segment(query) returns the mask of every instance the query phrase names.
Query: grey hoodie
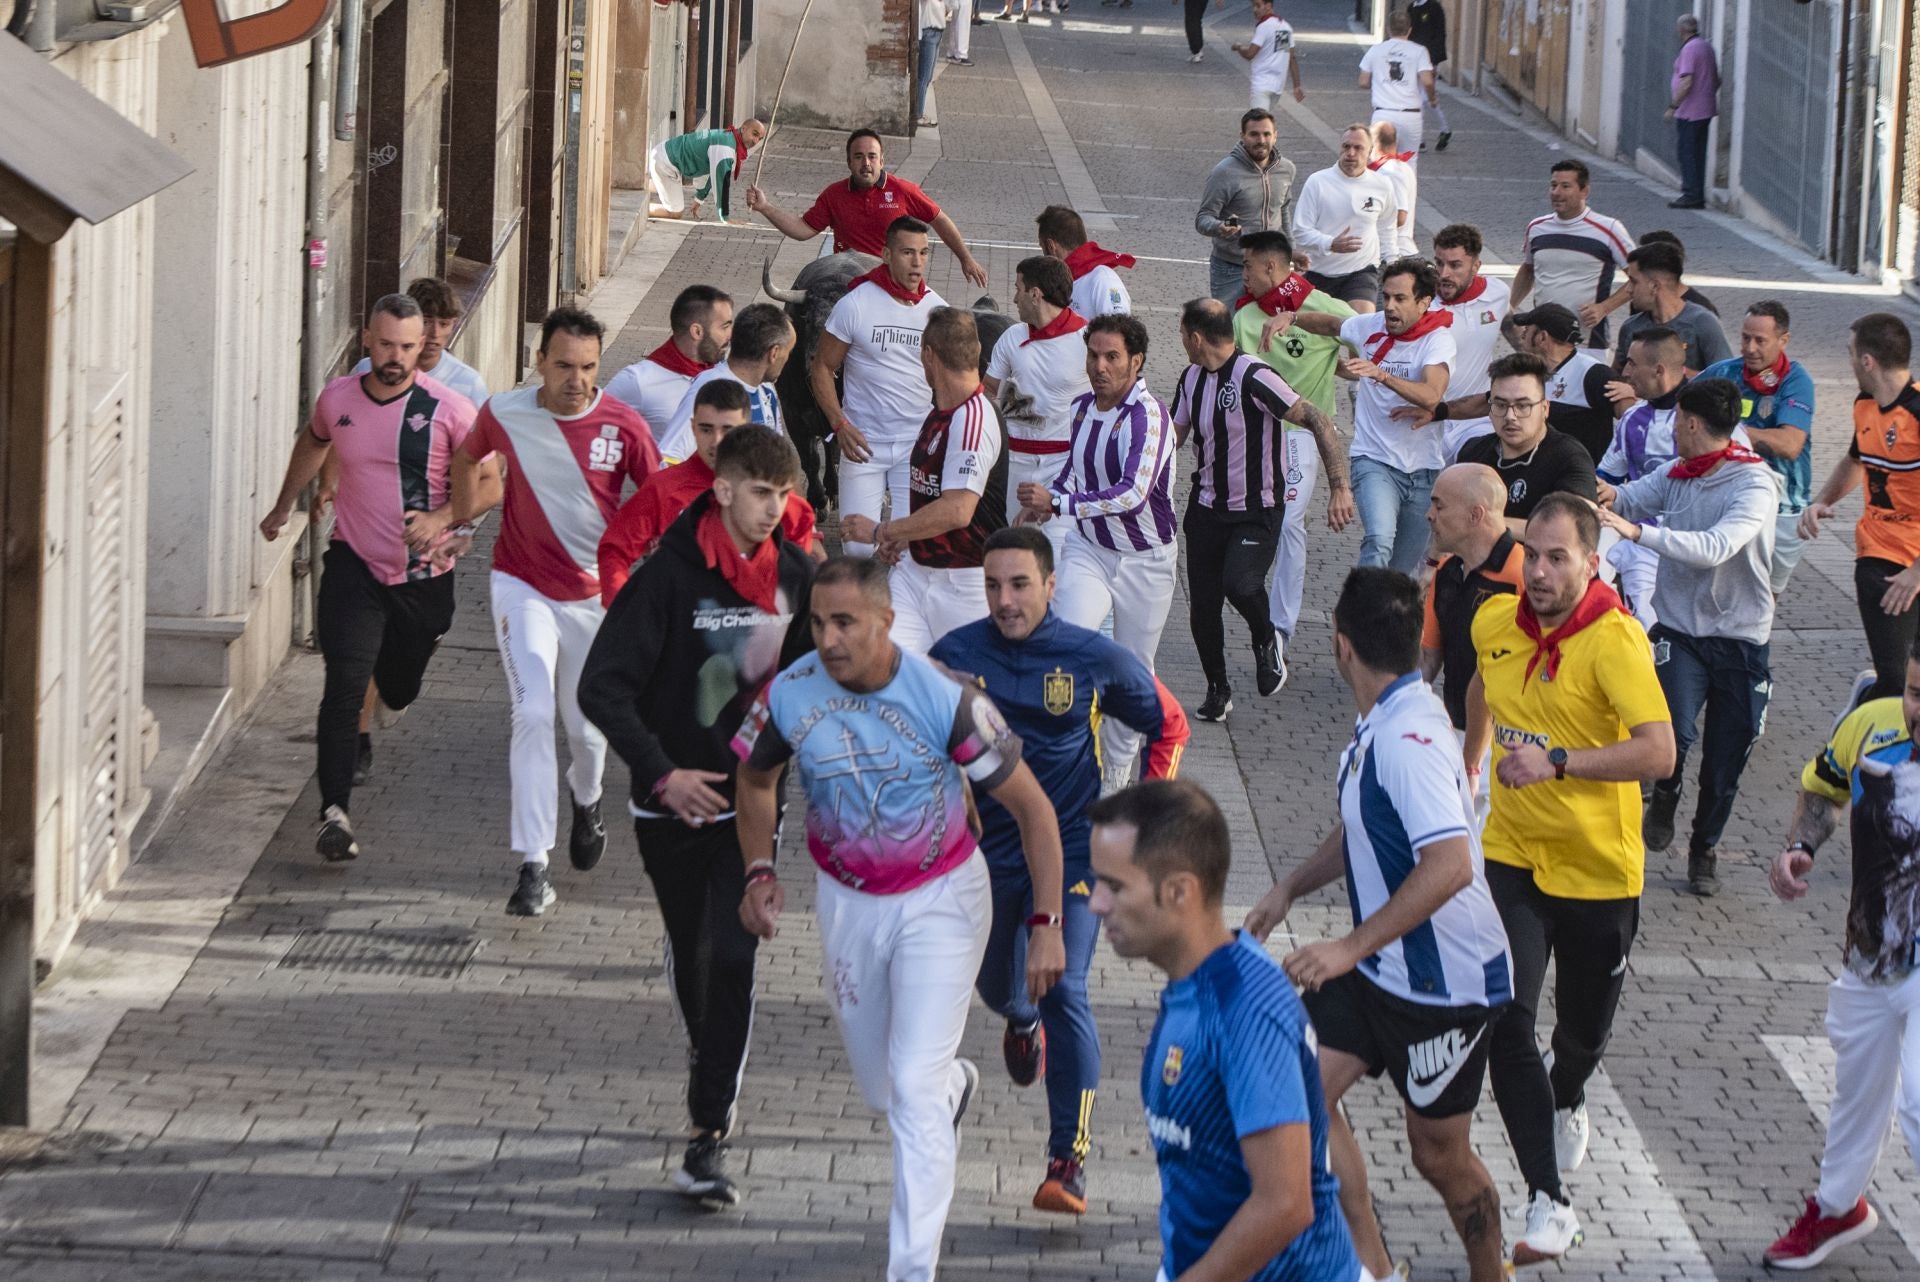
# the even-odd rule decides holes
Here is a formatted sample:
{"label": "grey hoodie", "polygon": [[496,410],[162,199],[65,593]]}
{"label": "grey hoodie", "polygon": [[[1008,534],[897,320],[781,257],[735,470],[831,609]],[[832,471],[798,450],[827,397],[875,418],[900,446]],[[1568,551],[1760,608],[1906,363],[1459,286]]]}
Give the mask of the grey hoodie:
{"label": "grey hoodie", "polygon": [[1660,556],[1652,605],[1662,625],[1689,636],[1726,638],[1764,645],[1769,639],[1775,610],[1770,580],[1780,490],[1777,475],[1764,464],[1723,462],[1711,473],[1694,479],[1670,478],[1668,465],[1618,489],[1612,510],[1641,525],[1640,544]]}
{"label": "grey hoodie", "polygon": [[1237,143],[1230,154],[1216,165],[1208,177],[1195,219],[1196,230],[1210,240],[1213,258],[1237,265],[1245,260],[1238,239],[1219,237],[1225,214],[1238,214],[1242,235],[1268,230],[1286,231],[1290,227],[1296,166],[1275,150],[1266,169],[1257,168],[1241,144]]}

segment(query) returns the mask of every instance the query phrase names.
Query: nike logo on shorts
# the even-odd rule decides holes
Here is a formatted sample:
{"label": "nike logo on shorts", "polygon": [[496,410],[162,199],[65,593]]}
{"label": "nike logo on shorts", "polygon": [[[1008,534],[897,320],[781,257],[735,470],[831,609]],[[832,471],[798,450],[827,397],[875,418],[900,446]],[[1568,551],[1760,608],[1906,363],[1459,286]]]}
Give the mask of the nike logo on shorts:
{"label": "nike logo on shorts", "polygon": [[1415,1108],[1429,1108],[1445,1091],[1471,1056],[1472,1051],[1487,1029],[1483,1024],[1469,1040],[1461,1029],[1449,1030],[1437,1037],[1408,1047],[1407,1100]]}
{"label": "nike logo on shorts", "polygon": [[1609,977],[1618,977],[1625,973],[1628,963],[1628,958],[1624,955],[1613,969],[1609,972]]}

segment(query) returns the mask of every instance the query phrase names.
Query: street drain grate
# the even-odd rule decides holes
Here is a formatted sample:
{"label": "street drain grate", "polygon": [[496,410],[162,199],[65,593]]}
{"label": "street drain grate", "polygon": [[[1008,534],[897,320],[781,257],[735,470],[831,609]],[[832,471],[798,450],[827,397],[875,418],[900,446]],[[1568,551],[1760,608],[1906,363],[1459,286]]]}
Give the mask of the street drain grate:
{"label": "street drain grate", "polygon": [[436,929],[365,929],[327,929],[303,931],[277,963],[279,968],[446,979],[462,975],[480,945],[471,933]]}

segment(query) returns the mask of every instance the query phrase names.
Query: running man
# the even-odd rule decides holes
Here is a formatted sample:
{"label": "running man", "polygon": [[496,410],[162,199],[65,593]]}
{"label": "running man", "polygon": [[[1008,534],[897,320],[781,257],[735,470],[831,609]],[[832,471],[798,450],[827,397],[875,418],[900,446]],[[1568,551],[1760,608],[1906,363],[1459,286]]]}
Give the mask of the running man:
{"label": "running man", "polygon": [[510,915],[539,916],[555,901],[547,860],[557,832],[555,716],[568,739],[572,821],[567,849],[575,869],[590,870],[604,853],[606,837],[599,809],[607,741],[582,713],[577,697],[579,676],[604,615],[598,579],[598,547],[627,482],[642,483],[659,467],[659,455],[645,421],[632,408],[594,387],[605,329],[593,315],[562,307],[545,317],[535,363],[542,382],[491,398],[453,465],[455,519],[469,521],[492,504],[476,488],[480,460],[497,451],[507,467],[501,528],[494,547],[490,605],[512,704],[510,848],[519,862],[518,881],[506,907]]}
{"label": "running man", "polygon": [[1402,149],[1414,155],[1416,164],[1423,134],[1424,107],[1437,104],[1434,65],[1426,47],[1410,39],[1413,24],[1404,10],[1392,13],[1387,20],[1388,38],[1371,47],[1361,60],[1358,81],[1359,88],[1371,91],[1372,123],[1394,122]]}
{"label": "running man", "polygon": [[1438,289],[1431,307],[1448,311],[1454,317],[1450,328],[1457,351],[1445,399],[1437,408],[1432,420],[1445,422],[1445,457],[1454,461],[1467,441],[1492,433],[1494,428],[1484,404],[1476,409],[1469,405],[1456,410],[1449,407],[1487,395],[1490,387],[1490,371],[1509,310],[1509,289],[1506,283],[1482,273],[1483,236],[1475,226],[1459,223],[1444,227],[1434,235],[1434,261],[1438,271]]}
{"label": "running man", "polygon": [[675,464],[691,456],[694,450],[691,422],[698,393],[717,380],[737,384],[748,393],[751,422],[787,434],[776,385],[796,344],[796,333],[783,308],[774,303],[755,303],[743,308],[733,320],[730,343],[724,359],[695,376],[668,419],[660,422],[662,458]]}
{"label": "running man", "polygon": [[[1615,423],[1612,441],[1596,468],[1598,501],[1610,503],[1615,487],[1661,472],[1676,462],[1675,423],[1679,395],[1686,382],[1684,342],[1673,330],[1642,330],[1630,345],[1625,374],[1628,396],[1639,398]],[[1658,620],[1654,597],[1657,556],[1632,541],[1620,541],[1606,553],[1606,560],[1617,570],[1621,593],[1635,617],[1650,631]]]}
{"label": "running man", "polygon": [[1091,1114],[1101,1068],[1100,1042],[1088,998],[1087,978],[1099,927],[1089,910],[1092,876],[1088,860],[1088,807],[1101,795],[1102,779],[1093,726],[1118,720],[1146,739],[1146,777],[1173,778],[1189,734],[1184,712],[1141,660],[1095,631],[1066,622],[1050,608],[1055,588],[1052,544],[1039,529],[1024,525],[996,531],[987,541],[985,580],[989,617],[948,633],[930,652],[936,662],[978,681],[1022,742],[1022,755],[1060,817],[1066,973],[1035,1006],[1024,994],[1026,935],[1034,900],[1016,821],[1006,808],[989,798],[978,801],[981,836],[993,887],[993,925],[976,987],[983,1001],[1006,1020],[1002,1055],[1014,1084],[1028,1087],[1044,1070],[1050,1123],[1045,1176],[1032,1200],[1036,1209],[1079,1215],[1087,1209],[1085,1164],[1091,1147]]}
{"label": "running man", "polygon": [[[416,370],[464,397],[478,410],[490,394],[483,377],[474,368],[447,350],[464,310],[459,299],[449,282],[436,277],[424,276],[413,279],[407,286],[406,294],[419,304],[424,327]],[[363,357],[349,372],[356,376],[369,373],[372,368],[371,357]]]}
{"label": "running man", "polygon": [[[354,859],[360,852],[351,821],[351,796],[359,756],[372,756],[359,725],[370,682],[377,693],[376,718],[388,726],[417,698],[428,661],[455,614],[453,561],[470,546],[472,533],[451,520],[450,461],[474,429],[475,408],[465,397],[416,371],[425,329],[420,304],[407,294],[393,294],[376,300],[361,337],[370,359],[370,371],[333,380],[322,390],[306,430],[298,434],[277,501],[258,527],[268,542],[280,537],[297,499],[331,458],[338,458],[336,518],[316,607],[315,635],[326,670],[315,732],[321,819],[315,849],[330,863]],[[475,467],[474,492],[497,502],[500,485],[498,466],[490,460]]]}
{"label": "running man", "polygon": [[1624,272],[1634,241],[1620,220],[1593,211],[1589,206],[1590,171],[1582,161],[1564,158],[1551,166],[1548,195],[1552,213],[1532,220],[1524,234],[1520,265],[1512,282],[1510,306],[1517,309],[1538,289],[1536,304],[1558,304],[1574,312],[1590,347],[1608,348],[1607,316],[1628,301],[1629,289],[1615,286],[1616,273]]}
{"label": "running man", "polygon": [[727,1144],[744,1070],[752,1022],[756,940],[738,917],[744,881],[733,809],[733,739],[748,709],[773,675],[812,647],[805,620],[813,561],[779,532],[802,470],[792,444],[769,429],[742,425],[717,446],[712,490],[695,499],[609,610],[585,662],[579,685],[580,706],[631,769],[634,833],[666,927],[670,976],[691,1044],[687,1104],[692,1130],[674,1186],[710,1210],[736,1205],[742,1195],[728,1168]]}
{"label": "running man", "polygon": [[1320,1044],[1321,1082],[1331,1123],[1331,1158],[1349,1228],[1367,1270],[1384,1278],[1394,1272],[1368,1191],[1364,1157],[1338,1106],[1359,1078],[1387,1073],[1404,1102],[1412,1163],[1439,1193],[1467,1253],[1471,1282],[1500,1282],[1505,1274],[1498,1195],[1469,1133],[1485,1072],[1489,1027],[1513,992],[1506,936],[1485,879],[1470,789],[1443,704],[1420,677],[1421,590],[1412,579],[1388,568],[1352,569],[1333,611],[1335,661],[1359,709],[1359,720],[1338,767],[1339,820],[1314,853],[1269,892],[1248,916],[1245,929],[1262,942],[1301,896],[1345,879],[1354,927],[1344,938],[1301,946],[1281,963],[1300,986]]}
{"label": "running man", "polygon": [[1696,374],[1708,366],[1732,357],[1718,316],[1703,305],[1685,300],[1683,283],[1684,253],[1678,244],[1656,241],[1642,244],[1629,253],[1627,271],[1629,298],[1633,314],[1621,325],[1616,368],[1624,367],[1628,347],[1638,333],[1663,327],[1678,333],[1686,345],[1685,367]]}
{"label": "running man", "polygon": [[1160,1282],[1197,1278],[1254,1282],[1371,1282],[1354,1251],[1328,1158],[1329,1117],[1322,1093],[1314,1032],[1286,974],[1248,933],[1229,930],[1221,912],[1232,855],[1227,819],[1204,789],[1188,780],[1154,780],[1104,798],[1091,809],[1090,856],[1096,878],[1092,906],[1119,957],[1144,957],[1169,976],[1141,1070],[1140,1089],[1162,1183]]}
{"label": "running man", "polygon": [[1118,271],[1132,269],[1137,263],[1135,256],[1108,250],[1089,239],[1083,219],[1075,210],[1058,204],[1046,207],[1036,219],[1040,251],[1065,263],[1072,278],[1071,309],[1089,320],[1100,315],[1131,312],[1130,294]]}
{"label": "running man", "polygon": [[1617,403],[1607,391],[1614,378],[1611,368],[1581,345],[1581,329],[1575,313],[1561,305],[1547,303],[1511,316],[1516,349],[1540,358],[1548,370],[1546,389],[1549,402],[1549,426],[1576,438],[1587,450],[1597,467],[1610,446],[1617,414],[1629,407],[1632,397]]}
{"label": "running man", "polygon": [[[852,555],[872,555],[874,544],[849,532],[843,521],[850,516],[878,523],[885,501],[896,516],[907,511],[909,459],[927,411],[929,388],[921,353],[922,334],[932,313],[946,302],[924,284],[929,260],[928,223],[903,215],[888,226],[881,265],[853,280],[847,293],[834,306],[818,341],[809,371],[810,384],[824,418],[840,443],[839,497],[846,551]],[[843,373],[844,401],[835,377]]]}
{"label": "running man", "polygon": [[[1433,488],[1427,519],[1431,534],[1431,552],[1440,558],[1425,599],[1421,652],[1421,676],[1440,691],[1450,720],[1459,736],[1467,730],[1467,692],[1477,667],[1471,632],[1474,616],[1491,596],[1518,593],[1523,583],[1524,551],[1503,515],[1508,490],[1494,469],[1479,463],[1457,463],[1442,471]],[[1484,796],[1483,768],[1478,761],[1466,765],[1477,798]]]}
{"label": "running man", "polygon": [[893,642],[920,655],[948,631],[984,616],[986,609],[982,572],[987,536],[1008,524],[1005,512],[1009,465],[1003,429],[979,379],[980,342],[973,313],[941,306],[928,319],[921,354],[934,402],[911,449],[909,497],[905,513],[877,523],[856,515],[842,515],[840,529],[847,543],[875,543],[880,557],[892,563]]}
{"label": "running man", "polygon": [[1418,201],[1418,177],[1411,164],[1412,154],[1399,152],[1396,129],[1392,121],[1380,121],[1371,127],[1374,145],[1367,166],[1369,170],[1387,178],[1394,191],[1396,222],[1394,234],[1382,243],[1382,260],[1385,261],[1419,253],[1415,235],[1415,213]]}
{"label": "running man", "polygon": [[[1069,446],[1076,400],[1089,391],[1086,317],[1071,306],[1074,284],[1067,266],[1057,258],[1041,255],[1023,259],[1016,268],[1015,301],[1019,322],[1006,328],[991,351],[983,383],[987,397],[1004,415],[1009,455],[1007,520],[1016,520],[1020,509],[1019,491],[1026,485],[1046,486],[1061,472]],[[1065,525],[1046,530],[1058,553]]]}
{"label": "running man", "polygon": [[1230,602],[1251,630],[1258,693],[1265,698],[1278,690],[1287,679],[1268,602],[1266,580],[1279,538],[1285,494],[1283,425],[1290,422],[1312,430],[1335,488],[1344,480],[1336,430],[1331,419],[1284,382],[1268,365],[1235,349],[1232,317],[1225,306],[1209,298],[1186,303],[1181,316],[1182,344],[1191,363],[1181,377],[1171,413],[1180,445],[1193,438],[1196,456],[1196,477],[1185,518],[1191,633],[1209,684],[1197,717],[1220,722],[1233,708],[1224,647],[1223,607]]}
{"label": "running man", "polygon": [[808,605],[814,652],[782,671],[745,719],[733,746],[741,759],[733,798],[746,877],[740,919],[757,937],[774,938],[786,897],[774,864],[781,774],[791,761],[807,801],[806,842],[814,863],[824,980],[859,1089],[869,1106],[886,1116],[893,1141],[894,1186],[889,1223],[888,1282],[932,1282],[955,1178],[959,1125],[978,1087],[978,1068],[957,1056],[992,919],[991,879],[969,823],[969,786],[991,797],[1012,814],[1026,858],[1035,913],[1028,920],[1026,995],[1037,1004],[1064,975],[1060,838],[1053,808],[1021,756],[1022,745],[987,696],[892,643],[887,566],[880,560],[841,556],[820,567]]}
{"label": "running man", "polygon": [[1394,242],[1398,226],[1398,197],[1391,179],[1367,167],[1375,144],[1369,126],[1355,123],[1341,133],[1336,163],[1309,176],[1302,186],[1292,221],[1292,243],[1310,259],[1306,277],[1318,288],[1363,314],[1374,311],[1382,288],[1381,267],[1386,248]]}
{"label": "running man", "polygon": [[1505,519],[1514,537],[1523,537],[1526,520],[1540,501],[1552,493],[1569,493],[1589,501],[1598,497],[1593,459],[1578,442],[1550,426],[1545,385],[1548,373],[1544,362],[1530,355],[1516,353],[1495,360],[1488,375],[1492,390],[1487,401],[1496,426],[1493,434],[1467,440],[1459,454],[1459,463],[1480,463],[1495,470],[1506,490]]}
{"label": "running man", "polygon": [[[1646,636],[1607,585],[1597,579],[1599,523],[1590,504],[1570,495],[1550,495],[1537,506],[1525,529],[1524,590],[1518,597],[1495,596],[1479,609],[1471,632],[1479,669],[1468,691],[1469,726],[1462,759],[1475,766],[1492,740],[1494,777],[1483,839],[1486,877],[1508,937],[1515,995],[1492,1029],[1490,1064],[1492,1086],[1528,1192],[1524,1232],[1513,1253],[1518,1265],[1561,1256],[1583,1236],[1559,1176],[1584,1162],[1590,1130],[1584,1092],[1609,1039],[1638,922],[1644,870],[1639,787],[1673,773],[1674,735]],[[1551,1072],[1541,1057],[1535,1030],[1548,959],[1557,959]]]}
{"label": "running man", "polygon": [[1250,106],[1271,111],[1279,106],[1280,95],[1290,91],[1297,102],[1304,102],[1305,95],[1300,76],[1293,26],[1276,15],[1272,0],[1253,0],[1252,11],[1256,26],[1249,42],[1231,44],[1231,50],[1250,63]]}
{"label": "running man", "polygon": [[[1149,340],[1144,324],[1130,316],[1106,315],[1086,327],[1086,370],[1092,389],[1074,402],[1070,446],[1060,472],[1045,485],[1029,482],[1020,487],[1021,522],[1063,527],[1055,607],[1063,621],[1096,630],[1111,614],[1113,638],[1152,672],[1174,591],[1178,560],[1176,515],[1171,494],[1176,448],[1166,408],[1147,388],[1142,374]],[[1104,720],[1100,732],[1100,762],[1108,791],[1131,782],[1139,738],[1117,720]]]}
{"label": "running man", "polygon": [[608,382],[604,393],[638,411],[652,432],[657,424],[662,433],[695,378],[721,362],[731,341],[734,314],[731,296],[712,286],[696,285],[680,290],[669,311],[670,337],[646,356],[617,372]]}
{"label": "running man", "polygon": [[1783,849],[1770,866],[1770,885],[1782,902],[1804,898],[1815,857],[1835,831],[1841,812],[1850,806],[1851,878],[1842,973],[1829,988],[1825,1027],[1835,1053],[1834,1088],[1817,1189],[1797,1221],[1764,1254],[1765,1264],[1792,1270],[1813,1269],[1839,1248],[1871,1234],[1880,1218],[1864,1196],[1896,1112],[1913,1160],[1920,1165],[1920,1041],[1913,1036],[1916,1000],[1920,995],[1920,919],[1910,909],[1915,867],[1920,867],[1920,828],[1898,817],[1914,809],[1914,739],[1920,728],[1920,649],[1909,653],[1900,697],[1871,699],[1840,721],[1827,744],[1802,771],[1799,797]]}
{"label": "running man", "polygon": [[1291,224],[1296,166],[1277,151],[1275,119],[1266,108],[1251,108],[1241,116],[1239,141],[1230,153],[1214,166],[1206,181],[1194,222],[1196,232],[1210,240],[1208,294],[1224,303],[1236,296],[1242,285],[1241,236],[1269,230],[1285,231]]}

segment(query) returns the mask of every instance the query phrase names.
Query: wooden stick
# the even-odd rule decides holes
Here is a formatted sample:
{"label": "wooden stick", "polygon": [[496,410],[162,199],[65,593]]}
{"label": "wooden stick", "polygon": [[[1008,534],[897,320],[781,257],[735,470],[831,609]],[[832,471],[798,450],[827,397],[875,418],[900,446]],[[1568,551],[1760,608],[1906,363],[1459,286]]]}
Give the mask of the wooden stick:
{"label": "wooden stick", "polygon": [[752,185],[758,185],[785,86],[804,26],[813,6],[813,0],[806,0],[777,88],[775,100],[768,119],[768,137],[764,139],[756,160],[756,167]]}

